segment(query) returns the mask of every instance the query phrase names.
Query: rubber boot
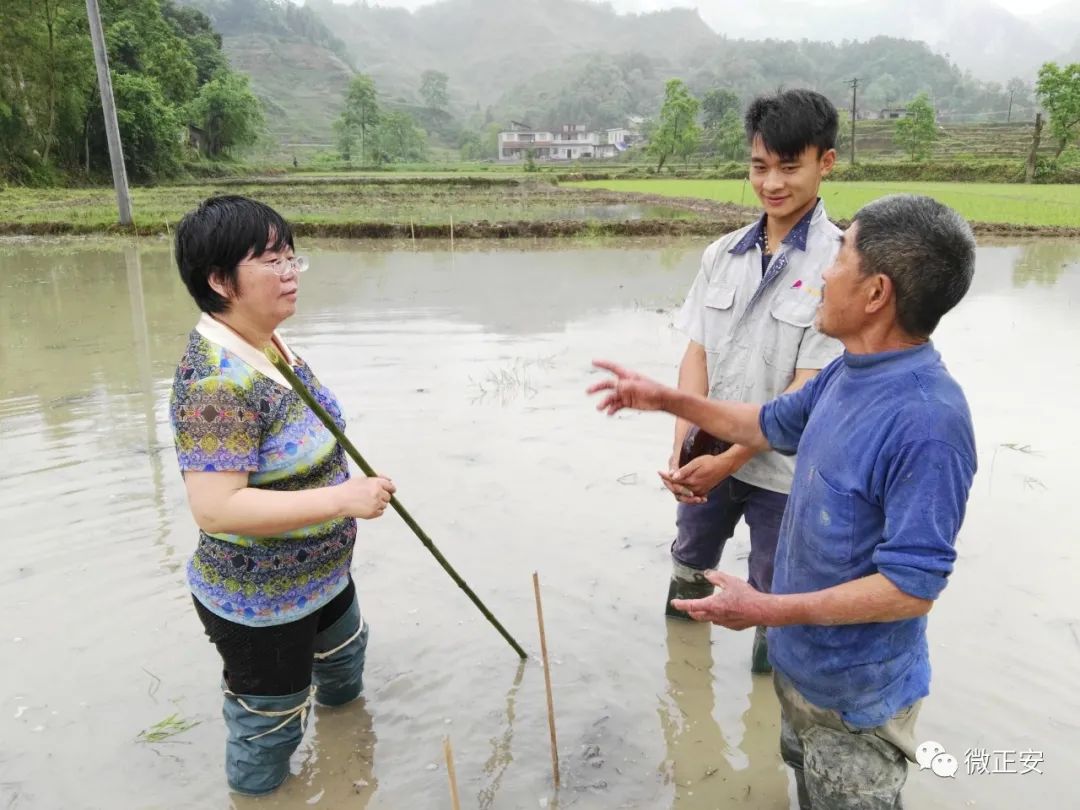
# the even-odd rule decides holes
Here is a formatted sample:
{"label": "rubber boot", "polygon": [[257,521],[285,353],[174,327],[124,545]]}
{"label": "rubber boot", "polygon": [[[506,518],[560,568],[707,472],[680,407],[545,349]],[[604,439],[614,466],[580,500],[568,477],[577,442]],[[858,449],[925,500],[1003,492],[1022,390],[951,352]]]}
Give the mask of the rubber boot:
{"label": "rubber boot", "polygon": [[714,594],[714,586],[704,577],[704,570],[692,568],[672,559],[672,571],[665,611],[666,617],[690,621],[691,619],[687,613],[673,607],[671,603],[672,599],[696,599],[705,598]]}
{"label": "rubber boot", "polygon": [[363,674],[369,629],[360,612],[358,601],[354,600],[348,611],[333,624],[316,636],[313,669],[313,680],[316,688],[315,699],[321,706],[341,706],[357,698],[361,693],[363,686]]}
{"label": "rubber boot", "polygon": [[286,780],[289,774],[289,759],[301,742],[306,726],[307,715],[311,705],[314,687],[308,687],[291,695],[277,696],[238,695],[226,689],[223,713],[228,733],[226,748],[226,774],[229,787],[235,792],[250,795],[261,795],[272,792]]}
{"label": "rubber boot", "polygon": [[755,632],[752,650],[751,672],[754,674],[767,674],[772,673],[773,669],[768,659],[768,645],[767,641],[766,628],[762,626],[757,626]]}

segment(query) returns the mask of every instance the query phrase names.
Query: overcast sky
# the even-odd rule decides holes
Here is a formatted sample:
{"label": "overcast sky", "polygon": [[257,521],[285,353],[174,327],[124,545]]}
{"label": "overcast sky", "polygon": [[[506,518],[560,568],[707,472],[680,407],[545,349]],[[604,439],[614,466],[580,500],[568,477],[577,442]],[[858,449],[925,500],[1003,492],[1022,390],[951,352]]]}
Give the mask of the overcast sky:
{"label": "overcast sky", "polygon": [[[709,20],[708,10],[709,6],[708,0],[609,0],[618,11],[631,12],[651,11],[679,6],[686,7],[696,7],[701,10],[703,18]],[[1062,0],[997,0],[998,4],[1021,16],[1036,14],[1044,9],[1060,3]],[[435,0],[368,0],[372,5],[399,6],[414,9],[420,6],[431,4]],[[847,5],[855,5],[859,0],[808,0],[808,4]],[[334,0],[338,2],[348,2],[348,0]]]}

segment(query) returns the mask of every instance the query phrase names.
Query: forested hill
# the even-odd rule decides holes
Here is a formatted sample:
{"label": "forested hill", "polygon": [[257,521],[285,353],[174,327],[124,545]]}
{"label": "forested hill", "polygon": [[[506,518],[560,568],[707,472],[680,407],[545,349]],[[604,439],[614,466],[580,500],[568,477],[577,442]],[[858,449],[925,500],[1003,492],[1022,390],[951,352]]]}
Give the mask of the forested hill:
{"label": "forested hill", "polygon": [[[726,87],[745,99],[780,86],[809,86],[828,94],[837,105],[850,106],[848,81],[859,76],[861,105],[870,110],[899,105],[926,91],[940,112],[962,121],[1007,109],[1008,93],[1004,86],[977,81],[922,42],[885,37],[856,42],[741,40],[719,35],[696,11],[683,9],[637,15],[616,13],[610,6],[581,0],[445,0],[413,11],[358,2],[350,5],[314,0],[299,10],[286,0],[190,0],[208,13],[225,38],[225,48],[234,64],[249,74],[260,96],[274,105],[274,136],[286,140],[330,140],[330,124],[338,112],[350,69],[371,75],[386,103],[421,106],[420,76],[429,69],[449,76],[449,110],[463,127],[475,129],[516,118],[543,127],[571,121],[597,126],[622,125],[630,115],[651,116],[659,109],[666,78],[683,77],[697,94]],[[1014,111],[1024,116],[1030,106],[1030,89],[1015,83]]]}

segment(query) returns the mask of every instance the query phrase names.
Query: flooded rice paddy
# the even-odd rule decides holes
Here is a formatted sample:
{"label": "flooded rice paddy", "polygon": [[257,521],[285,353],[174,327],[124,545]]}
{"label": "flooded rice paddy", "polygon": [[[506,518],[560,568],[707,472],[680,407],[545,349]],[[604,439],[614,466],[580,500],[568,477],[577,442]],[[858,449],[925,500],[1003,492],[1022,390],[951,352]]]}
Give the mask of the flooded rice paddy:
{"label": "flooded rice paddy", "polygon": [[[313,269],[302,278],[299,312],[282,331],[343,402],[352,440],[378,469],[395,477],[401,500],[532,657],[524,666],[394,515],[361,526],[353,565],[362,607],[372,626],[365,700],[340,710],[317,709],[286,786],[269,800],[234,800],[224,787],[218,661],[192,609],[182,569],[197,540],[171,446],[167,402],[173,369],[197,315],[171,264],[167,242],[0,242],[0,473],[0,808],[449,808],[441,740],[452,738],[463,808],[788,808],[794,791],[777,753],[778,711],[770,680],[748,673],[751,634],[663,620],[674,508],[655,475],[670,450],[671,420],[655,413],[603,420],[585,398],[590,359],[602,355],[672,381],[685,341],[672,327],[673,315],[696,271],[703,240],[586,245],[576,242],[409,246],[307,241]],[[930,617],[933,690],[920,716],[919,737],[941,742],[961,763],[955,779],[912,769],[905,796],[911,808],[1068,808],[1080,802],[1074,762],[1080,733],[1080,636],[1076,405],[1080,384],[1080,245],[1034,241],[981,247],[973,290],[935,339],[973,406],[980,461],[954,577]],[[534,569],[542,578],[563,779],[557,794],[551,784],[545,698],[531,582]],[[748,536],[741,526],[720,567],[745,575]],[[156,743],[145,736],[168,718],[191,728]],[[1011,772],[979,773],[980,750]]]}

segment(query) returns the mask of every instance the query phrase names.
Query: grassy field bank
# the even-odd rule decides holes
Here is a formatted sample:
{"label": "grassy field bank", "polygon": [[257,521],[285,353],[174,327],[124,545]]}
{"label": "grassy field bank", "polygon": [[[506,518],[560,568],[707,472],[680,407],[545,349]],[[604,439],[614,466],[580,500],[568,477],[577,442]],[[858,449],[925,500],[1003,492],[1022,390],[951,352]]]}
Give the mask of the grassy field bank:
{"label": "grassy field bank", "polygon": [[[848,219],[864,204],[883,195],[898,193],[913,193],[929,195],[954,208],[972,222],[1033,226],[1051,226],[1080,229],[1080,185],[1031,185],[901,182],[844,182],[823,184],[822,195],[830,216],[837,219]],[[591,181],[565,184],[575,188],[588,188],[647,194],[654,197],[691,198],[756,206],[757,201],[748,182],[737,180],[714,180],[672,179],[668,180],[625,180]]]}
{"label": "grassy field bank", "polygon": [[[550,178],[521,175],[443,175],[296,175],[216,180],[204,183],[133,189],[134,231],[141,234],[165,233],[174,228],[182,215],[210,195],[228,193],[255,197],[277,208],[296,225],[299,234],[367,238],[446,237],[453,233],[461,238],[569,236],[718,234],[740,226],[756,217],[757,201],[745,180],[657,179],[610,180],[556,183]],[[901,192],[928,193],[957,208],[983,233],[1080,235],[1080,186],[932,183],[845,182],[825,184],[822,192],[832,218],[845,221],[863,204],[885,194]],[[88,234],[129,231],[116,226],[115,196],[110,188],[64,189],[33,189],[0,187],[0,235]]]}
{"label": "grassy field bank", "polygon": [[[712,201],[678,201],[590,189],[564,188],[550,182],[511,177],[394,176],[388,177],[326,176],[318,177],[274,177],[255,180],[224,180],[211,183],[132,189],[136,233],[143,234],[165,233],[175,227],[181,216],[211,194],[239,194],[257,198],[278,209],[302,234],[383,238],[449,236],[452,221],[455,235],[465,238],[521,236],[711,234],[720,223],[733,228],[748,220],[748,212],[740,207]],[[111,189],[6,189],[0,190],[0,234],[17,235],[78,234],[124,231],[116,225],[115,197]]]}

